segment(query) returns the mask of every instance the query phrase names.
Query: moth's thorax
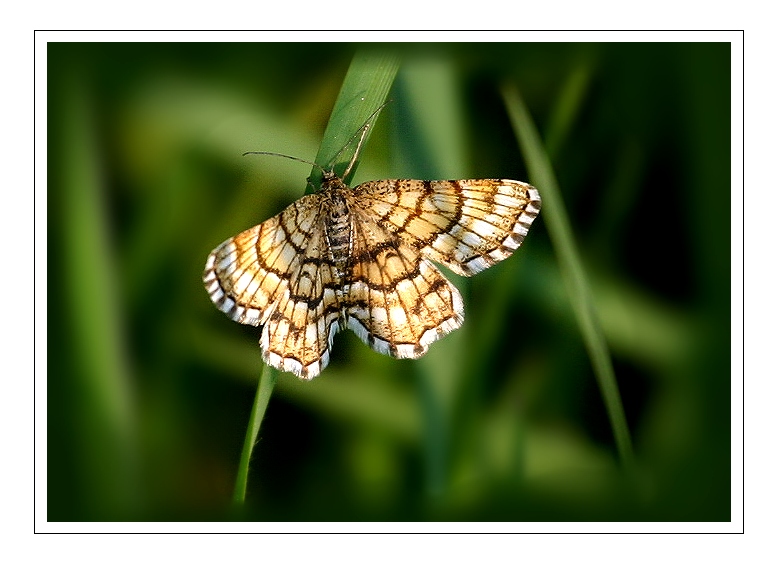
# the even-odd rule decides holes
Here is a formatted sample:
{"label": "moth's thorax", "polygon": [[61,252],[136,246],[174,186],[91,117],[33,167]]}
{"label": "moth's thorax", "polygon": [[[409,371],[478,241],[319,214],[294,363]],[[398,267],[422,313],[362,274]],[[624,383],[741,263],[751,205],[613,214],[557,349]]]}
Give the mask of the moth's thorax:
{"label": "moth's thorax", "polygon": [[345,275],[353,243],[353,227],[349,204],[349,190],[338,178],[326,181],[320,194],[323,198],[325,230],[330,258],[333,262],[338,278],[342,279]]}

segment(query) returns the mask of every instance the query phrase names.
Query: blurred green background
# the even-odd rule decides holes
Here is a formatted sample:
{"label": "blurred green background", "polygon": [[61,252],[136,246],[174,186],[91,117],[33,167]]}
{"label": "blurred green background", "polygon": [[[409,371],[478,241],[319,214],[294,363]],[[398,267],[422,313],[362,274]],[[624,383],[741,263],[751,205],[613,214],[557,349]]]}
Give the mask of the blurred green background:
{"label": "blurred green background", "polygon": [[541,214],[516,255],[471,279],[446,274],[462,290],[467,315],[464,327],[435,344],[421,361],[399,361],[374,353],[349,332],[337,334],[331,365],[313,383],[280,373],[255,449],[244,510],[232,511],[230,500],[261,363],[258,329],[235,324],[212,306],[200,280],[207,255],[221,241],[271,216],[303,194],[310,166],[278,158],[240,155],[246,151],[274,151],[313,160],[356,44],[236,43],[231,44],[52,43],[48,44],[48,520],[209,520],[322,521],[445,520],[492,521],[623,520],[728,521],[730,517],[730,46],[726,43],[372,45],[370,49],[391,49],[401,57],[400,70],[352,184],[378,178],[529,178],[499,88],[506,85],[519,89],[541,134],[560,186],[611,355],[635,451],[637,473],[623,473],[602,400]]}

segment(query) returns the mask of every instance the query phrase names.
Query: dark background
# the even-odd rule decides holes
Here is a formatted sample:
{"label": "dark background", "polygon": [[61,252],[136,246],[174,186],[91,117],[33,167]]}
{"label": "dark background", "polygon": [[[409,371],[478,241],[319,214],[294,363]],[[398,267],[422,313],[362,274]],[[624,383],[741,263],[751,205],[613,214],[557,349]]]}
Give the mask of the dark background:
{"label": "dark background", "polygon": [[310,167],[281,158],[240,156],[244,151],[276,151],[312,160],[351,58],[359,46],[340,44],[72,44],[48,44],[48,521],[252,519],[272,521],[455,520],[620,520],[726,521],[730,520],[730,45],[723,43],[392,45],[401,55],[400,72],[353,182],[390,177],[529,179],[499,91],[505,83],[520,89],[552,160],[611,353],[639,467],[636,477],[622,473],[608,419],[541,215],[516,255],[470,280],[446,273],[464,293],[465,327],[440,341],[420,361],[398,361],[374,353],[349,332],[337,334],[331,365],[310,384],[281,373],[255,448],[245,510],[232,512],[230,499],[260,367],[259,330],[234,323],[212,306],[200,280],[207,255],[219,242],[271,216],[303,194]]}

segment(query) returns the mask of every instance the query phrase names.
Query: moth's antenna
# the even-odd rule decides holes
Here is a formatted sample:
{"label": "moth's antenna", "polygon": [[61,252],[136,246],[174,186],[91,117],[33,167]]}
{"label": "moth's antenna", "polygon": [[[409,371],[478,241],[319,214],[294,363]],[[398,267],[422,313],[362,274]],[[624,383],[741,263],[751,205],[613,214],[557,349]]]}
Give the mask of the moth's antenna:
{"label": "moth's antenna", "polygon": [[379,112],[392,101],[388,100],[371,113],[365,122],[344,145],[335,156],[332,160],[333,166],[337,159],[359,134],[360,138],[351,160],[342,175],[344,179],[348,176],[356,161],[367,134],[372,121]]}
{"label": "moth's antenna", "polygon": [[252,155],[265,155],[276,156],[285,158],[305,163],[311,165],[320,169],[325,176],[329,173],[322,167],[316,163],[300,158],[292,156],[274,152],[260,151],[250,151],[248,152],[244,152],[241,156]]}
{"label": "moth's antenna", "polygon": [[[370,115],[365,122],[360,128],[346,143],[338,152],[332,160],[333,166],[337,159],[359,134],[361,136],[353,156],[341,178],[346,178],[354,166],[372,121],[375,117],[391,100],[385,102],[374,111]],[[300,158],[275,152],[261,151],[249,151],[242,154],[243,156],[250,155],[267,155],[281,157],[297,161],[308,164],[317,168],[321,171],[324,178],[332,177],[333,173],[331,167],[329,171],[317,163]]]}

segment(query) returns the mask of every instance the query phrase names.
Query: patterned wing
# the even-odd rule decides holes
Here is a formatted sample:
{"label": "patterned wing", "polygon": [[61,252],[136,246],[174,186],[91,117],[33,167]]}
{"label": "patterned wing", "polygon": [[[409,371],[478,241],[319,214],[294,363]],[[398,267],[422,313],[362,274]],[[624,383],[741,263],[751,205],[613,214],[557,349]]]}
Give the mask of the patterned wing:
{"label": "patterned wing", "polygon": [[512,180],[486,179],[477,180],[422,181],[418,180],[383,180],[366,182],[356,187],[354,192],[365,213],[386,230],[397,235],[404,243],[417,250],[425,257],[445,265],[458,274],[471,276],[510,256],[521,244],[540,209],[541,199],[537,190],[528,184]]}
{"label": "patterned wing", "polygon": [[216,306],[234,320],[244,324],[263,325],[260,341],[263,352],[263,360],[277,369],[294,373],[301,378],[309,379],[317,376],[328,363],[330,345],[338,326],[336,322],[339,314],[338,298],[330,264],[321,258],[327,256],[320,197],[312,195],[301,198],[276,216],[224,242],[212,252],[208,258],[203,278],[207,291]]}
{"label": "patterned wing", "polygon": [[430,343],[461,326],[463,319],[463,302],[457,289],[442,275],[438,269],[395,235],[376,224],[369,216],[352,207],[354,213],[353,232],[353,247],[343,305],[346,313],[346,323],[363,341],[378,352],[400,358],[418,358],[427,352]]}

